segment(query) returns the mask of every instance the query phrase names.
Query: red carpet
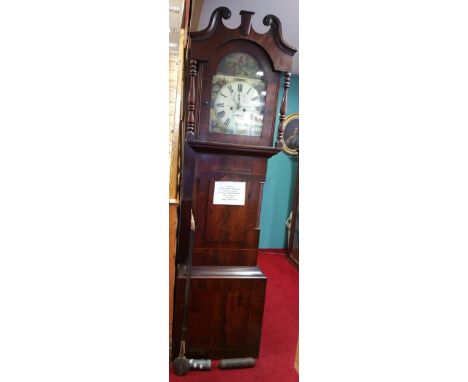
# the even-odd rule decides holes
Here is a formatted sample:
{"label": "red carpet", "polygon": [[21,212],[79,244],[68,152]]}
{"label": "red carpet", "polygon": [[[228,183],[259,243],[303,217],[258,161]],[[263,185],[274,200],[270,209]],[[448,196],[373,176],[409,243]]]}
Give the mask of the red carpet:
{"label": "red carpet", "polygon": [[258,266],[268,278],[263,321],[263,327],[260,350],[260,354],[255,367],[244,369],[221,370],[217,368],[218,361],[212,360],[212,371],[189,371],[186,376],[179,376],[175,375],[170,365],[170,382],[182,381],[199,382],[298,382],[300,378],[294,368],[294,363],[299,330],[299,298],[298,289],[299,273],[283,254],[271,252],[260,252],[258,259]]}

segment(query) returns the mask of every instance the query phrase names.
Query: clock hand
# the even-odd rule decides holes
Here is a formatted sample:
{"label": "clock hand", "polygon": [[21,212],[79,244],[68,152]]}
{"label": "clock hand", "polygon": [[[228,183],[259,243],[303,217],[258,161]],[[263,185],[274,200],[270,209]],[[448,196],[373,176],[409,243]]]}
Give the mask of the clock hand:
{"label": "clock hand", "polygon": [[237,96],[237,101],[236,103],[237,109],[238,111],[241,107],[240,97],[240,93],[238,93]]}
{"label": "clock hand", "polygon": [[235,96],[233,100],[235,105],[236,110],[238,110],[240,108],[240,104],[236,101]]}

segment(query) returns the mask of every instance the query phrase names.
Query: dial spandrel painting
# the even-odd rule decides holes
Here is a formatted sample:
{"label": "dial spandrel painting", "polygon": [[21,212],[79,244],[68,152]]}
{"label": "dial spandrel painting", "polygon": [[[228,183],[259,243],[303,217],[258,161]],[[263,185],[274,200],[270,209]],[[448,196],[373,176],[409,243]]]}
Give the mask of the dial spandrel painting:
{"label": "dial spandrel painting", "polygon": [[213,78],[212,87],[209,132],[216,133],[251,136],[261,136],[265,106],[266,84],[263,78],[263,71],[257,60],[248,54],[240,52],[228,54],[220,63],[217,71]]}

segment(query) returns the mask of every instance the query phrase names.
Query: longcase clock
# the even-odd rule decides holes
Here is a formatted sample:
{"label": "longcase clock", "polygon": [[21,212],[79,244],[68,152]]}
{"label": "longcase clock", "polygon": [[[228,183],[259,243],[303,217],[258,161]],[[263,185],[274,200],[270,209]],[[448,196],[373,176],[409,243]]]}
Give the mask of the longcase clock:
{"label": "longcase clock", "polygon": [[[192,250],[192,268],[187,330],[186,353],[188,357],[199,358],[258,357],[259,353],[266,285],[266,278],[257,265],[257,258],[260,229],[260,209],[268,159],[282,150],[283,131],[292,60],[296,50],[282,39],[280,20],[274,15],[264,16],[263,24],[270,27],[266,33],[260,35],[250,26],[254,12],[241,11],[241,25],[235,29],[226,28],[221,20],[231,18],[231,12],[224,6],[213,11],[207,29],[190,33],[186,67],[186,85],[184,126],[185,139],[182,157],[181,203],[179,210],[180,221],[178,237],[173,346],[173,357],[176,357],[181,335],[189,254]],[[274,135],[280,86],[284,87],[279,116],[279,124],[276,141]],[[191,225],[193,217],[194,232],[191,240]]]}

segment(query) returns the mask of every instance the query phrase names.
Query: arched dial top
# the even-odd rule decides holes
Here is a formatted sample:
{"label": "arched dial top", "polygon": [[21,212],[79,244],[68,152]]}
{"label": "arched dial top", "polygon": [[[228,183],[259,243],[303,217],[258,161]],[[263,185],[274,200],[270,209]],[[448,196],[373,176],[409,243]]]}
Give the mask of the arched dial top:
{"label": "arched dial top", "polygon": [[265,108],[266,85],[263,79],[263,71],[257,60],[249,54],[242,52],[234,52],[223,58],[219,65],[216,73],[213,77],[212,84],[209,132],[214,133],[241,135],[257,137],[262,136],[262,131]]}

